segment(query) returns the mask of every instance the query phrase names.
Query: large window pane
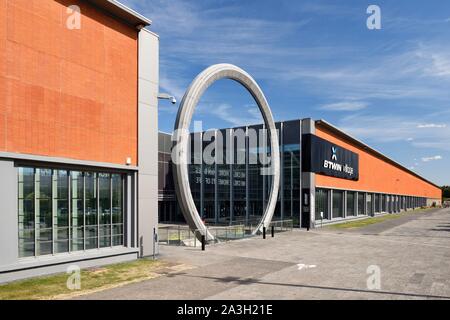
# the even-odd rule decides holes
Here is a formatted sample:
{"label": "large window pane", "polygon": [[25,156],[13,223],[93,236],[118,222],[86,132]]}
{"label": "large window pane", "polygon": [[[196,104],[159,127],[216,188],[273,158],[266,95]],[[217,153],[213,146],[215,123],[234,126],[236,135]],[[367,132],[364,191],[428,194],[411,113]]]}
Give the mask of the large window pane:
{"label": "large window pane", "polygon": [[68,182],[69,184],[68,172],[64,170],[54,170],[53,179],[53,209],[54,214],[53,221],[54,223],[55,253],[68,252],[69,250],[69,195]]}
{"label": "large window pane", "polygon": [[[228,158],[233,149],[227,149],[226,144],[223,144],[221,153],[217,154],[217,158],[222,156],[221,160],[221,164],[217,164],[217,200],[218,198],[217,206],[218,220],[217,218],[219,224],[229,224],[231,221],[231,210],[230,206],[231,196],[231,191],[230,187],[231,183],[231,172]],[[224,140],[231,133],[227,130],[221,130],[216,134],[220,135],[221,134]],[[216,150],[216,152],[221,152],[218,150]]]}
{"label": "large window pane", "polygon": [[315,208],[315,216],[316,220],[320,220],[322,219],[321,214],[323,214],[323,219],[329,219],[328,210],[328,190],[322,189],[316,189]]}
{"label": "large window pane", "polygon": [[355,192],[349,192],[351,191],[347,192],[347,216],[355,216]]}
{"label": "large window pane", "polygon": [[124,245],[124,176],[120,174],[98,173],[42,168],[33,168],[19,167],[18,172],[18,227],[19,257],[38,256],[105,247]]}
{"label": "large window pane", "polygon": [[86,216],[85,241],[86,249],[98,248],[98,213],[97,209],[98,205],[97,186],[97,174],[88,172],[89,173],[85,173],[85,212]]}
{"label": "large window pane", "polygon": [[301,134],[300,121],[296,120],[292,121],[283,122],[283,144],[280,149],[283,153],[284,165],[283,175],[284,175],[284,200],[284,219],[294,219],[294,225],[300,225],[299,217],[300,197],[300,163],[301,159],[300,154],[300,138]]}
{"label": "large window pane", "polygon": [[343,218],[343,191],[333,190],[333,218]]}
{"label": "large window pane", "polygon": [[199,149],[198,144],[202,141],[201,134],[195,133],[190,135],[190,155],[191,163],[188,167],[189,173],[189,180],[191,189],[191,193],[195,203],[197,210],[202,218],[204,213],[201,210],[201,195],[202,183],[204,183],[202,180],[202,158],[201,145]]}
{"label": "large window pane", "polygon": [[375,194],[375,213],[379,213],[381,212],[380,203],[380,194]]}
{"label": "large window pane", "polygon": [[34,168],[19,168],[18,173],[18,204],[19,236],[19,257],[35,256],[35,193]]}
{"label": "large window pane", "polygon": [[367,214],[369,215],[373,214],[373,208],[372,203],[373,205],[372,201],[373,195],[371,194],[367,194],[366,197],[366,201],[367,207],[366,205],[367,210]]}
{"label": "large window pane", "polygon": [[52,169],[36,169],[36,218],[38,223],[36,231],[37,233],[37,249],[36,251],[37,255],[44,255],[53,253],[52,210]]}
{"label": "large window pane", "polygon": [[[233,195],[233,206],[232,210],[234,222],[237,223],[244,223],[246,218],[246,127],[233,129],[233,146],[234,160],[232,177]],[[205,201],[207,194],[205,189]]]}
{"label": "large window pane", "polygon": [[113,225],[112,228],[113,234],[112,241],[112,245],[115,246],[123,245],[123,180],[122,175],[118,174],[112,174],[112,201],[113,205],[112,212],[112,221]]}
{"label": "large window pane", "polygon": [[365,215],[365,206],[364,193],[358,193],[358,215]]}
{"label": "large window pane", "polygon": [[111,246],[111,183],[110,174],[100,173],[99,176],[99,205],[100,203],[99,212],[100,216],[99,231],[99,235],[100,247],[107,247]]}
{"label": "large window pane", "polygon": [[71,222],[72,226],[71,231],[71,250],[74,251],[84,250],[84,178],[82,172],[72,171],[71,174],[71,215],[72,213]]}

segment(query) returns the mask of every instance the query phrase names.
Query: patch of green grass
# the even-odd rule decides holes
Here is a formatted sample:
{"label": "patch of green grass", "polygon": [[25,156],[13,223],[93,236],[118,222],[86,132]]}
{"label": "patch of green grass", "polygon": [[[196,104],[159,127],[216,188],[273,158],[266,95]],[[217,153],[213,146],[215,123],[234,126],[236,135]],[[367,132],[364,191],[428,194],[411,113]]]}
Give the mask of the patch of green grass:
{"label": "patch of green grass", "polygon": [[420,209],[411,211],[393,214],[387,214],[382,216],[374,217],[368,217],[363,219],[334,224],[327,226],[327,228],[336,229],[350,229],[361,228],[370,225],[380,223],[385,221],[397,219],[407,215],[421,213],[426,212],[431,209]]}
{"label": "patch of green grass", "polygon": [[81,290],[72,291],[67,288],[67,280],[70,275],[65,273],[42,277],[28,279],[0,285],[0,300],[36,300],[49,299],[73,295],[77,295],[119,285],[153,278],[160,274],[156,273],[168,265],[164,262],[147,259],[142,259],[131,262],[118,264],[97,268],[86,269],[81,271]]}

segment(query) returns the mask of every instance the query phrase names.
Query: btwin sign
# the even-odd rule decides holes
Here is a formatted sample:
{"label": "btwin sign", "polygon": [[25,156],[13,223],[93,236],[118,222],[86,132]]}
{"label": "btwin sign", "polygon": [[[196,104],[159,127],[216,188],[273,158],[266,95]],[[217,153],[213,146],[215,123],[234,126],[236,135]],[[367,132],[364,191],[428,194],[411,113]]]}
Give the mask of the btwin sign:
{"label": "btwin sign", "polygon": [[328,141],[311,134],[303,135],[303,172],[312,172],[344,179],[353,180],[359,180],[359,157],[356,153],[333,144]]}
{"label": "btwin sign", "polygon": [[354,168],[346,164],[343,165],[336,162],[338,161],[337,157],[337,152],[338,148],[336,147],[332,147],[332,161],[326,160],[324,160],[324,165],[323,165],[325,169],[330,169],[339,172],[343,172],[351,176],[354,174]]}

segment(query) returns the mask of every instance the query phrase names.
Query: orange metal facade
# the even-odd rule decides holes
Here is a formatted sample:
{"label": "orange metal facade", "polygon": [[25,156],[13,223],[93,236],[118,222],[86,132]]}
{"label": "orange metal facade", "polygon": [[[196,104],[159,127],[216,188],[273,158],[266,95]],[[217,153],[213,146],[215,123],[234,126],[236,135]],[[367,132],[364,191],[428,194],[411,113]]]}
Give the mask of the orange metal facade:
{"label": "orange metal facade", "polygon": [[435,186],[413,175],[406,170],[387,162],[374,154],[364,150],[363,148],[344,139],[339,138],[320,125],[316,125],[316,135],[337,145],[359,154],[359,181],[354,181],[335,178],[317,174],[316,177],[316,185],[319,187],[325,187],[350,190],[374,192],[403,195],[424,197],[435,199],[441,199],[441,190]]}
{"label": "orange metal facade", "polygon": [[[0,0],[0,151],[121,164],[125,164],[127,158],[131,157],[133,166],[137,164],[137,124],[138,34],[137,30],[93,7],[85,1],[71,0]],[[71,5],[78,5],[81,9],[81,30],[69,30],[66,25],[69,15],[66,8]]]}

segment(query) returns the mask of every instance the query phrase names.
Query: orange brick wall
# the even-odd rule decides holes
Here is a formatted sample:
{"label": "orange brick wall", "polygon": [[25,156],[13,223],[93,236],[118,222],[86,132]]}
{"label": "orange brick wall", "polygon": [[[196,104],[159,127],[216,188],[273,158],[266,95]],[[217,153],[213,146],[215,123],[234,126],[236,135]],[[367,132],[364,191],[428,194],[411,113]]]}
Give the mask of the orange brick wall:
{"label": "orange brick wall", "polygon": [[[137,165],[137,31],[93,7],[85,1],[71,0],[0,0],[0,151],[121,164],[126,164],[126,157],[131,157],[133,164]],[[69,30],[66,26],[68,5],[78,5],[81,9],[81,30]]]}
{"label": "orange brick wall", "polygon": [[316,185],[326,187],[342,189],[368,191],[384,193],[405,195],[425,197],[435,199],[441,199],[441,190],[436,187],[398,167],[394,166],[352,144],[342,139],[338,138],[319,125],[316,128],[316,135],[337,145],[359,154],[359,181],[353,181],[316,174]]}

